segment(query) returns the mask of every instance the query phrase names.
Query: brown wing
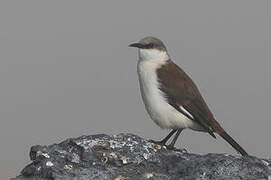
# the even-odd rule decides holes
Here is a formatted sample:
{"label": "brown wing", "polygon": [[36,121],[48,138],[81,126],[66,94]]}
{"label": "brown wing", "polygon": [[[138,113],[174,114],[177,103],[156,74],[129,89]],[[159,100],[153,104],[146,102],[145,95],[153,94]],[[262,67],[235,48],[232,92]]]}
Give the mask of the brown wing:
{"label": "brown wing", "polygon": [[212,114],[204,100],[201,95],[198,89],[194,83],[185,72],[170,60],[168,62],[161,68],[157,69],[158,78],[161,83],[160,89],[167,95],[168,102],[176,109],[181,112],[185,114],[180,108],[181,105],[183,107],[195,118],[191,119],[195,121],[199,124],[208,132],[215,138],[214,132],[219,132],[224,130],[222,128],[214,118]]}

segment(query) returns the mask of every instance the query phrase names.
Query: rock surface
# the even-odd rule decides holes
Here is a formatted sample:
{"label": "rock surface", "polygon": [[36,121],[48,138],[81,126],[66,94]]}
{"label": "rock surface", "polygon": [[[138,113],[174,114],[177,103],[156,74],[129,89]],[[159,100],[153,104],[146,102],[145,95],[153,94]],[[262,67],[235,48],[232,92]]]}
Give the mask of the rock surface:
{"label": "rock surface", "polygon": [[68,139],[60,143],[47,146],[41,146],[39,145],[31,147],[30,156],[32,163],[28,165],[22,170],[21,175],[12,180],[58,179],[57,180],[63,179],[68,180],[76,179],[85,180],[110,180],[140,180],[149,179],[162,180],[177,179],[192,180],[196,179],[199,180],[250,179],[264,179],[271,180],[271,160],[265,160],[250,156],[246,157],[237,156],[222,154],[215,154],[199,155],[176,151],[167,150],[166,147],[151,143],[144,139],[132,134],[120,134],[111,136],[103,134],[97,135],[83,136],[76,138]]}

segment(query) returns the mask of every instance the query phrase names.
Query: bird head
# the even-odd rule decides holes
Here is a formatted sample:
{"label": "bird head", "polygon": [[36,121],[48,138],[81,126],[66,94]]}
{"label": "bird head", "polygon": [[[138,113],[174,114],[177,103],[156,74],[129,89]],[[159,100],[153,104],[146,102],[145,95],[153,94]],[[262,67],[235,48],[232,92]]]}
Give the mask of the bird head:
{"label": "bird head", "polygon": [[160,39],[153,37],[149,36],[142,39],[137,43],[130,44],[129,46],[131,47],[135,47],[139,49],[139,59],[145,61],[156,60],[163,60],[161,61],[168,60],[169,58],[169,54],[168,56],[167,50],[164,44]]}

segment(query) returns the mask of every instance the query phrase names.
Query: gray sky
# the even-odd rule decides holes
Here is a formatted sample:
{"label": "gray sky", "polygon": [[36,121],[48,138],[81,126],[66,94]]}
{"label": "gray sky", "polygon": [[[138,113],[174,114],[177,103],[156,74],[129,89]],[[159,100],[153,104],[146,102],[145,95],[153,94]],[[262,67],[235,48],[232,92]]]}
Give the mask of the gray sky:
{"label": "gray sky", "polygon": [[[145,36],[151,35],[161,38],[167,46],[172,59],[186,71],[197,84],[218,121],[250,154],[261,157],[271,157],[270,128],[271,86],[270,82],[271,36],[271,1],[236,0],[220,1],[157,1],[89,1],[0,1],[0,114],[1,118],[0,135],[1,148],[0,159],[0,178],[6,179],[17,174],[29,162],[29,150],[32,145],[40,144],[45,145],[59,142],[67,138],[88,134],[102,133],[115,134],[122,132],[134,133],[146,138],[158,140],[166,135],[168,131],[159,129],[149,118],[141,100],[136,72],[137,50],[127,47],[128,44],[137,41]],[[232,147],[220,138],[216,140],[207,134],[185,130],[176,144],[191,152],[204,154],[212,152],[221,153],[235,153]]]}

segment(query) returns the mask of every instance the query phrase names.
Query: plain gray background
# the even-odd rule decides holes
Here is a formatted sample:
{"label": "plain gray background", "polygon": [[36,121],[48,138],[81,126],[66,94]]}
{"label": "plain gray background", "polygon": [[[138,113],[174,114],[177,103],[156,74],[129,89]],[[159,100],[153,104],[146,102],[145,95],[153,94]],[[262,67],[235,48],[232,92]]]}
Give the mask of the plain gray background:
{"label": "plain gray background", "polygon": [[[149,118],[141,100],[136,72],[137,54],[136,49],[128,48],[128,44],[135,42],[146,36],[151,35],[161,38],[167,46],[172,59],[186,71],[197,84],[216,118],[228,132],[251,154],[260,157],[271,157],[270,148],[270,126],[271,86],[270,82],[271,36],[271,1],[234,0],[222,1],[157,1],[101,1],[0,1],[0,115],[1,119],[0,134],[1,149],[0,158],[0,179],[16,176],[29,161],[29,150],[32,145],[40,144],[45,145],[59,142],[67,138],[88,134],[102,133],[115,134],[122,132],[135,133],[145,138],[160,139],[166,135],[168,131],[159,129]],[[233,148],[220,138],[215,140],[208,134],[186,130],[176,144],[194,153],[236,153]]]}

